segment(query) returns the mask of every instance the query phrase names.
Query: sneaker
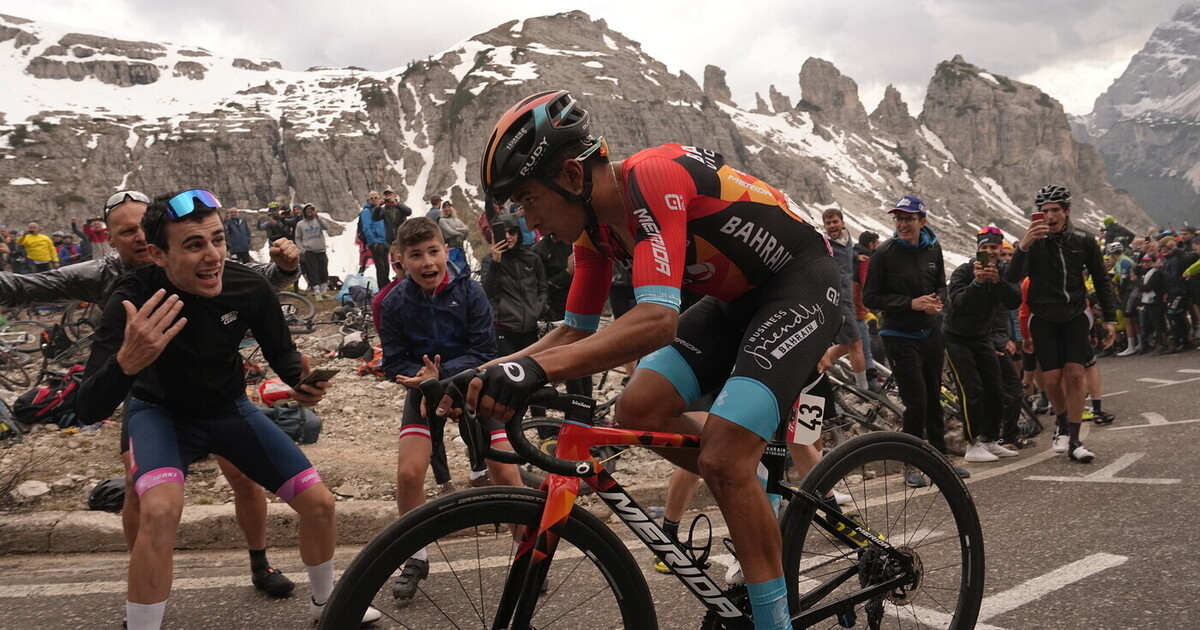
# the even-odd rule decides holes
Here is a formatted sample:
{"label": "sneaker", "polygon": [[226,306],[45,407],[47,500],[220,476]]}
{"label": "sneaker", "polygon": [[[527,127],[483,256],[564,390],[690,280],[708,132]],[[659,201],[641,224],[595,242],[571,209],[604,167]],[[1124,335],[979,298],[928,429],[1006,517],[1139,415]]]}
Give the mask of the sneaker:
{"label": "sneaker", "polygon": [[[361,625],[366,625],[371,624],[380,619],[382,616],[381,612],[373,606],[369,606],[364,614]],[[325,604],[318,604],[310,597],[309,609],[311,618],[314,624],[320,621]]]}
{"label": "sneaker", "polygon": [[482,476],[470,479],[469,486],[474,488],[490,486],[492,485],[490,474],[485,472]]}
{"label": "sneaker", "polygon": [[961,467],[952,465],[952,467],[959,478],[963,479],[970,478],[971,473],[965,469]]}
{"label": "sneaker", "polygon": [[1097,425],[1104,425],[1111,424],[1115,420],[1115,416],[1108,412],[1101,411],[1099,412],[1094,412],[1095,417],[1093,422]]}
{"label": "sneaker", "polygon": [[978,463],[985,463],[998,461],[999,457],[991,452],[983,443],[976,442],[967,448],[964,458],[965,462]]}
{"label": "sneaker", "polygon": [[1129,347],[1122,351],[1116,354],[1117,357],[1125,357],[1132,356],[1138,353],[1140,346],[1136,345],[1130,345]]}
{"label": "sneaker", "polygon": [[847,505],[853,501],[853,497],[849,494],[840,492],[836,489],[832,491],[832,497],[837,505]]}
{"label": "sneaker", "polygon": [[1047,415],[1052,413],[1052,405],[1048,402],[1044,402],[1038,401],[1034,407],[1034,411],[1036,415]]}
{"label": "sneaker", "polygon": [[418,583],[428,577],[429,566],[428,561],[414,558],[410,558],[405,564],[403,570],[393,583],[392,594],[400,608],[409,605],[412,601],[418,589]]}
{"label": "sneaker", "polygon": [[883,390],[883,386],[878,380],[874,379],[868,379],[868,388],[870,392],[877,393],[881,393]]}
{"label": "sneaker", "polygon": [[1089,421],[1093,421],[1095,417],[1094,413],[1091,409],[1085,408],[1082,414],[1082,421],[1086,422]]}
{"label": "sneaker", "polygon": [[1052,444],[1052,451],[1056,453],[1063,453],[1067,451],[1069,443],[1069,436],[1066,434],[1057,434],[1056,432]]}
{"label": "sneaker", "polygon": [[295,584],[276,569],[268,566],[264,571],[252,571],[252,582],[256,589],[261,590],[273,597],[284,597],[290,595],[295,588]]}
{"label": "sneaker", "polygon": [[745,584],[745,579],[740,565],[740,561],[734,558],[725,575],[726,582],[731,586],[739,586]]}
{"label": "sneaker", "polygon": [[672,569],[661,560],[656,557],[654,557],[653,567],[655,571],[661,574],[672,574]]}
{"label": "sneaker", "polygon": [[984,442],[980,445],[990,453],[1000,458],[1013,457],[1019,456],[1017,452],[1004,447],[998,442],[992,441],[994,442]]}
{"label": "sneaker", "polygon": [[1080,443],[1076,443],[1072,444],[1068,454],[1070,461],[1076,461],[1080,463],[1091,463],[1096,456],[1089,450]]}
{"label": "sneaker", "polygon": [[456,488],[453,481],[448,481],[441,485],[436,493],[437,497],[443,496],[455,492]]}
{"label": "sneaker", "polygon": [[926,477],[917,469],[906,466],[902,472],[905,484],[910,487],[917,488],[927,487],[929,483]]}
{"label": "sneaker", "polygon": [[1007,449],[1024,449],[1036,446],[1036,440],[1025,438],[1018,437],[1014,438],[1002,438],[996,443]]}

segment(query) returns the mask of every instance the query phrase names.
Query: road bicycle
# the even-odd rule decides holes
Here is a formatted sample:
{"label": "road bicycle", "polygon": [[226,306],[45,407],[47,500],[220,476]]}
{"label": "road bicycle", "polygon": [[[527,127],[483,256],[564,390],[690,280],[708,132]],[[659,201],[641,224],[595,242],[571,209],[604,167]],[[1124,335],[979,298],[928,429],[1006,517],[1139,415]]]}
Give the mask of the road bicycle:
{"label": "road bicycle", "polygon": [[288,291],[279,291],[276,295],[279,300],[282,312],[290,332],[294,334],[303,334],[312,333],[315,329],[313,321],[316,310],[312,301],[300,294]]}
{"label": "road bicycle", "polygon": [[[526,441],[518,422],[507,425],[508,436],[517,454],[491,450],[488,456],[504,461],[527,460],[549,472],[541,490],[492,486],[446,495],[407,513],[381,532],[348,566],[326,607],[319,629],[355,628],[371,603],[385,614],[376,627],[433,628],[658,628],[658,620],[647,582],[626,544],[596,516],[574,503],[581,482],[588,484],[637,539],[663,561],[706,610],[700,628],[752,629],[753,623],[745,587],[722,588],[707,572],[708,544],[673,541],[589,451],[599,445],[699,448],[696,436],[597,427],[569,421],[562,425],[555,458]],[[781,518],[784,572],[793,627],[942,628],[961,630],[975,627],[984,588],[984,549],[980,523],[968,490],[942,455],[913,436],[877,431],[846,442],[823,457],[797,488],[783,480],[787,450],[782,440],[772,440],[763,457],[769,473],[767,490],[790,498]],[[411,604],[399,609],[390,594],[389,581],[411,555],[426,548],[430,571]],[[546,390],[529,402],[562,409],[588,404],[589,399]],[[926,475],[932,485],[919,489],[907,488],[902,475],[913,468]],[[426,400],[437,400],[449,380],[421,385]],[[849,502],[837,508],[822,500],[835,489],[849,496]]]}

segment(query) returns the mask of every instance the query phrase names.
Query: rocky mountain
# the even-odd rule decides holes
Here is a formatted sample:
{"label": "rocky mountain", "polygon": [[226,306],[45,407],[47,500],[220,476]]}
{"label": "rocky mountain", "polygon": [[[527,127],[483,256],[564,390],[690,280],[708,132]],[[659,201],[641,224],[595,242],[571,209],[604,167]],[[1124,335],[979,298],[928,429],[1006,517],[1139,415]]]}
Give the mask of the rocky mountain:
{"label": "rocky mountain", "polygon": [[1122,74],[1096,101],[1091,114],[1073,121],[1075,135],[1094,144],[1102,154],[1113,184],[1128,190],[1158,224],[1190,222],[1196,225],[1200,206],[1200,2],[1180,6],[1170,21],[1159,26]]}
{"label": "rocky mountain", "polygon": [[311,201],[338,219],[350,219],[369,190],[391,185],[416,209],[430,193],[447,193],[469,214],[479,209],[478,154],[495,120],[511,103],[536,90],[562,87],[583,99],[618,157],[671,140],[721,151],[731,163],[778,186],[804,205],[816,220],[827,207],[843,208],[851,229],[891,233],[884,211],[900,195],[916,192],[931,204],[932,223],[950,251],[972,252],[974,230],[990,222],[1011,231],[1022,230],[1033,192],[1052,180],[1076,187],[1081,224],[1094,226],[1107,213],[1137,227],[1150,222],[1128,197],[1107,184],[1100,159],[1071,140],[1061,106],[1035,88],[988,73],[956,58],[937,67],[922,116],[915,119],[895,89],[868,115],[854,82],[826,60],[808,59],[799,70],[800,100],[794,105],[773,86],[750,109],[734,103],[721,68],[707,67],[701,83],[644,54],[640,45],[579,11],[506,23],[405,68],[377,73],[354,68],[290,71],[269,60],[229,59],[189,45],[129,41],[0,15],[0,115],[0,215],[5,223],[94,215],[101,198],[125,186],[156,192],[201,185],[244,207],[260,207],[272,199]]}

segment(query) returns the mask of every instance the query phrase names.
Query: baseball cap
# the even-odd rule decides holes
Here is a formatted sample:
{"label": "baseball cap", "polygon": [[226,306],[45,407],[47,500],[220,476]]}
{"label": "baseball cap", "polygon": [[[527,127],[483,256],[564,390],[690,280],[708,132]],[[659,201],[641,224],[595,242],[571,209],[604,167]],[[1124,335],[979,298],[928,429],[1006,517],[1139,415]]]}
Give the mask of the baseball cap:
{"label": "baseball cap", "polygon": [[901,211],[918,214],[921,217],[925,217],[927,213],[926,204],[918,197],[910,195],[905,195],[894,204],[893,208],[888,212]]}
{"label": "baseball cap", "polygon": [[388,186],[383,191],[385,195],[391,193],[395,193],[395,191],[392,187]]}

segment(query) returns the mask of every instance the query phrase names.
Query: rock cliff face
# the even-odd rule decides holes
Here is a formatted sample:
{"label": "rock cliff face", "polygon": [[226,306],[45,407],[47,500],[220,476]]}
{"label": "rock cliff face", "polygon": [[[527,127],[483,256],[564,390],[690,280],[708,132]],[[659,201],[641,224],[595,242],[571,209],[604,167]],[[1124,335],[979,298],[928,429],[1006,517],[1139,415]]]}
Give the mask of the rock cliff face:
{"label": "rock cliff face", "polygon": [[1113,216],[1126,224],[1145,225],[1145,218],[1128,195],[1109,186],[1100,157],[1092,146],[1075,141],[1060,103],[1035,87],[984,71],[956,56],[953,60],[939,64],[931,81],[920,120],[941,139],[960,164],[978,174],[996,180],[1022,208],[1030,206],[1036,190],[1049,183],[1067,185],[1076,197],[1082,197],[1085,205],[1075,203],[1074,214],[1081,209]]}
{"label": "rock cliff face", "polygon": [[1144,209],[1161,225],[1189,221],[1195,226],[1200,205],[1200,3],[1181,6],[1170,21],[1157,28],[1120,77],[1096,101],[1092,113],[1076,121],[1075,132],[1078,138],[1092,142],[1101,152],[1113,183],[1130,191]]}
{"label": "rock cliff face", "polygon": [[1085,207],[1123,208],[1123,219],[1138,226],[1137,210],[1105,185],[1098,158],[1070,142],[1066,120],[1057,104],[1034,108],[1040,96],[1033,87],[1014,84],[1011,92],[958,59],[939,68],[922,120],[915,120],[894,88],[868,117],[854,82],[826,60],[809,59],[800,71],[801,102],[794,105],[774,87],[750,110],[734,105],[721,68],[706,68],[702,87],[686,73],[675,74],[643,52],[640,45],[581,12],[505,23],[441,54],[392,71],[372,72],[352,68],[287,71],[271,60],[227,59],[194,47],[116,40],[102,35],[69,33],[38,23],[0,16],[0,80],[18,88],[0,103],[0,218],[10,225],[36,218],[47,224],[98,214],[97,206],[112,190],[135,187],[154,194],[197,185],[214,189],[230,204],[259,208],[271,200],[311,202],[341,220],[352,218],[370,190],[392,185],[414,209],[431,193],[448,194],[468,220],[480,209],[478,154],[496,118],[516,100],[538,90],[566,88],[584,101],[617,157],[668,141],[697,145],[721,152],[729,162],[772,183],[803,204],[816,220],[824,208],[843,208],[853,233],[866,229],[890,235],[885,209],[902,194],[918,193],[932,205],[932,223],[950,251],[972,252],[974,230],[991,222],[1013,231],[1023,229],[1026,201],[1047,176],[1077,186]]}

